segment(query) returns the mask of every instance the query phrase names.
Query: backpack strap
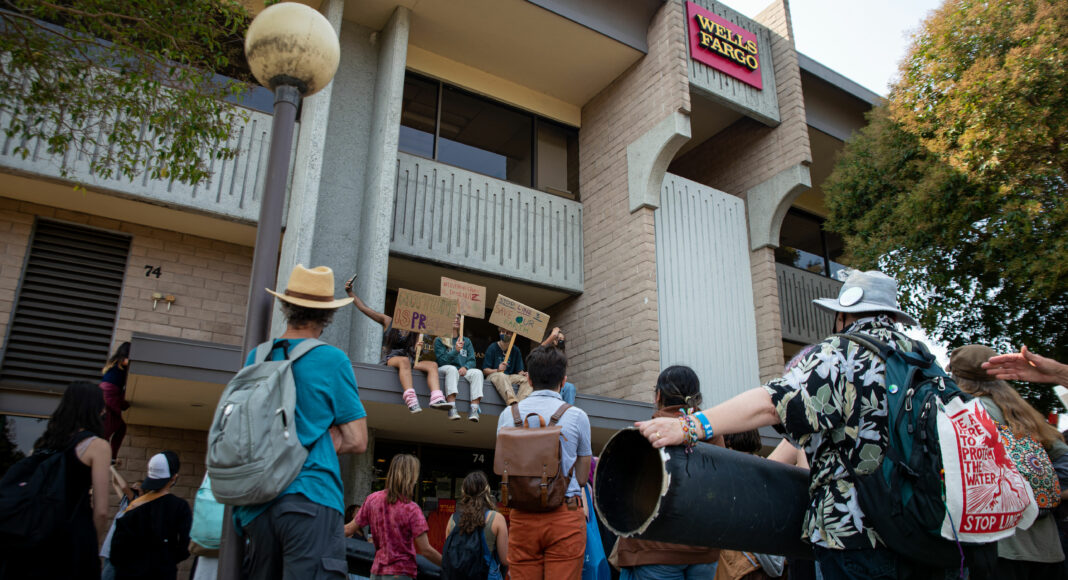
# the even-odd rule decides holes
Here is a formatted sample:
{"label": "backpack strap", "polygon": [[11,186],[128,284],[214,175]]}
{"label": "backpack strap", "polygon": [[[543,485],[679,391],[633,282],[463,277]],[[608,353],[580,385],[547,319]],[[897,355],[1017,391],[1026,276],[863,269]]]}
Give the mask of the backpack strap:
{"label": "backpack strap", "polygon": [[552,416],[550,420],[549,425],[553,425],[557,424],[562,417],[565,412],[573,406],[567,403],[563,403],[558,409]]}
{"label": "backpack strap", "polygon": [[877,339],[869,334],[861,333],[837,333],[832,335],[853,342],[878,354],[882,359],[886,360],[890,354],[895,349],[888,344]]}
{"label": "backpack strap", "polygon": [[514,426],[517,427],[522,427],[524,424],[523,418],[521,416],[518,410],[518,404],[514,405],[509,405],[513,416]]}

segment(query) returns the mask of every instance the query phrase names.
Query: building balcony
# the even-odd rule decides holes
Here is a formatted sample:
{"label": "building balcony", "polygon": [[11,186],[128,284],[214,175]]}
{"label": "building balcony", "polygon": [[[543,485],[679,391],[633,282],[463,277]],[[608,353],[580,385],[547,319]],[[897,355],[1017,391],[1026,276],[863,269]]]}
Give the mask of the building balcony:
{"label": "building balcony", "polygon": [[396,188],[390,249],[394,255],[531,283],[572,293],[583,291],[582,203],[405,153],[398,153]]}
{"label": "building balcony", "polygon": [[782,264],[776,264],[782,333],[782,340],[808,345],[825,338],[830,332],[834,317],[829,313],[819,309],[812,303],[813,299],[824,297],[834,297],[838,295],[842,282],[817,274]]}
{"label": "building balcony", "polygon": [[[120,174],[106,179],[88,172],[93,155],[71,150],[66,156],[52,155],[47,152],[47,144],[36,139],[21,143],[18,138],[0,134],[0,171],[35,179],[63,183],[78,183],[90,190],[184,211],[191,211],[227,220],[253,224],[258,220],[261,193],[266,170],[272,120],[271,114],[239,107],[243,114],[236,117],[234,129],[230,137],[230,144],[238,146],[238,154],[231,160],[214,159],[209,150],[203,153],[212,174],[210,179],[195,186],[191,186],[165,179],[152,179],[146,173],[131,180]],[[10,127],[11,114],[0,111],[0,130]],[[25,157],[15,151],[18,145],[24,145],[30,152]]]}

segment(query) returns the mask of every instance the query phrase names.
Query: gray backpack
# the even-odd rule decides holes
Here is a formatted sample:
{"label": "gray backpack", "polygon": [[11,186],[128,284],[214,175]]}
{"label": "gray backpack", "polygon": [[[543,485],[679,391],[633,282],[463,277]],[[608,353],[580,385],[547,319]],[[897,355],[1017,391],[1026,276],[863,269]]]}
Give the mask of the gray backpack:
{"label": "gray backpack", "polygon": [[[296,479],[308,455],[308,450],[299,442],[295,422],[296,387],[291,370],[292,364],[304,354],[326,343],[313,339],[306,339],[290,349],[287,342],[279,342],[276,347],[272,341],[257,346],[254,363],[240,370],[224,389],[208,434],[207,468],[212,484],[212,492],[219,503],[230,505],[257,505],[271,501]],[[267,360],[274,348],[287,349],[285,360],[275,361]]]}

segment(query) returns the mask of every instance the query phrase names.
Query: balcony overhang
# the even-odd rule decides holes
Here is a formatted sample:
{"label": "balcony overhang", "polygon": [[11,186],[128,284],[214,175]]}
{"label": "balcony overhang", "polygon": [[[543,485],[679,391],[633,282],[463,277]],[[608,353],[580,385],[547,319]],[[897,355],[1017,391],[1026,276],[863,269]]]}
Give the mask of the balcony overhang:
{"label": "balcony overhang", "polygon": [[[240,347],[192,340],[135,333],[131,341],[130,372],[126,395],[132,407],[126,412],[127,423],[207,431],[224,386],[240,367],[242,360]],[[444,413],[429,409],[425,376],[416,372],[414,383],[425,411],[413,416],[402,403],[400,382],[395,370],[381,365],[353,363],[361,400],[368,412],[368,426],[376,430],[377,436],[389,439],[427,441],[456,446],[492,448],[495,440],[497,417],[505,408],[504,402],[487,381],[481,405],[483,418],[478,424],[467,420],[449,421]],[[653,406],[649,403],[591,395],[578,394],[575,403],[589,415],[595,450],[599,449],[615,431],[652,416]],[[469,408],[469,389],[462,383],[457,397],[462,412]]]}

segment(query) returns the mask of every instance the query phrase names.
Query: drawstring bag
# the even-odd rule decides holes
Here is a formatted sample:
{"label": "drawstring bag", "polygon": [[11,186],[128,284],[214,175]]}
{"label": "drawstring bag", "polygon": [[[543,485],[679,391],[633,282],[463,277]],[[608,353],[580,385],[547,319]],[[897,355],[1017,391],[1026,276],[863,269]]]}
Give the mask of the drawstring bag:
{"label": "drawstring bag", "polygon": [[953,399],[938,407],[937,422],[944,472],[946,512],[941,531],[942,538],[963,542],[993,542],[1014,534],[1016,528],[1025,529],[1030,527],[1039,513],[1031,487],[1017,469],[1013,460],[1004,447],[997,426],[979,400]]}

